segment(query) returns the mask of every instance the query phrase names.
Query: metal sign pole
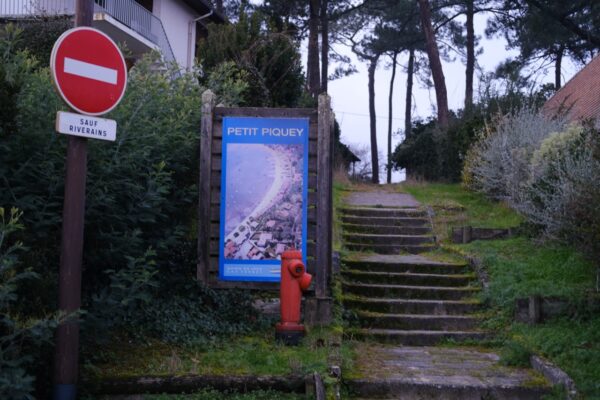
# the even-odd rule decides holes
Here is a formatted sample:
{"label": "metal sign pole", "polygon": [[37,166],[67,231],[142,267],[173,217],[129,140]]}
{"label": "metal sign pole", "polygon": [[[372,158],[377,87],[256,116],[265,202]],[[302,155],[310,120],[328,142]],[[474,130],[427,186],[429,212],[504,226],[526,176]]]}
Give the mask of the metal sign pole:
{"label": "metal sign pole", "polygon": [[[63,219],[59,276],[59,310],[67,314],[75,312],[81,307],[81,270],[83,247],[86,177],[87,171],[87,139],[69,135],[66,162],[65,193],[63,211]],[[54,381],[54,399],[59,400],[75,400],[78,371],[79,341],[79,323],[74,319],[60,324],[57,330],[56,337]],[[94,0],[76,0],[75,26],[91,26],[93,19]]]}

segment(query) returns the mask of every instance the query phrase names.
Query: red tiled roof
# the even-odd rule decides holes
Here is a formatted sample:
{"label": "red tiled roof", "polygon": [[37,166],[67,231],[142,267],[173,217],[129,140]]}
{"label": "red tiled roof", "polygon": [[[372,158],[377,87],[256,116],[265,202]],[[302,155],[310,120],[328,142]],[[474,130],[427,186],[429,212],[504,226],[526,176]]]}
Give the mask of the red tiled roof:
{"label": "red tiled roof", "polygon": [[550,114],[567,111],[567,116],[570,121],[576,121],[592,119],[598,124],[600,120],[600,56],[596,56],[581,70],[549,99],[543,106],[543,112]]}

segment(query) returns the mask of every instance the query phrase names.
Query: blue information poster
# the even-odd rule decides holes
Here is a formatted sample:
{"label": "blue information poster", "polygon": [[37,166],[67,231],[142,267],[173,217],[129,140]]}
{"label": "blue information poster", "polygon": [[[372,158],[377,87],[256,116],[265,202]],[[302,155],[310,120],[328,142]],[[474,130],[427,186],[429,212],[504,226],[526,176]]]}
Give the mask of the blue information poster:
{"label": "blue information poster", "polygon": [[307,200],[308,168],[308,146],[309,120],[305,118],[278,118],[224,117],[223,124],[220,226],[219,276],[220,280],[278,282],[280,278],[280,259],[282,252],[291,248],[301,250],[306,264]]}

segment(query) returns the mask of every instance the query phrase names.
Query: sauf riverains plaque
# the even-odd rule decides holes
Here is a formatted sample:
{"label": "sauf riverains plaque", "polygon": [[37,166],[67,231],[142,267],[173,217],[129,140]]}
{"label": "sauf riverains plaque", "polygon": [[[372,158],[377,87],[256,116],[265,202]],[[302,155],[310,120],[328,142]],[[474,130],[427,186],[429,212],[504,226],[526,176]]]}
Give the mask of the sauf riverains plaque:
{"label": "sauf riverains plaque", "polygon": [[221,189],[219,274],[220,280],[278,282],[280,278],[280,256],[284,251],[293,248],[301,251],[306,262],[308,158],[308,138],[309,120],[305,118],[274,118],[224,117],[223,122],[223,133]]}

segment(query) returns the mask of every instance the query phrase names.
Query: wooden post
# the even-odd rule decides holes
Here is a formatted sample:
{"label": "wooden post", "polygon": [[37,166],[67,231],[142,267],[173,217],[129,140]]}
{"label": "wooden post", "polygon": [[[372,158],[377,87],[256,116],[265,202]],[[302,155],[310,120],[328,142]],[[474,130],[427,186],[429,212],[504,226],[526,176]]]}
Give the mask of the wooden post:
{"label": "wooden post", "polygon": [[[59,293],[58,306],[60,311],[67,315],[77,312],[81,305],[81,278],[83,247],[87,164],[87,139],[69,135],[66,160],[65,191],[64,198],[59,275],[58,289]],[[75,317],[59,323],[56,333],[56,337],[54,361],[54,399],[59,400],[75,400],[77,396],[79,341],[79,322]],[[75,21],[75,26],[91,26],[93,18],[93,0],[77,0],[76,4]]]}
{"label": "wooden post", "polygon": [[529,325],[533,325],[537,324],[541,322],[541,298],[538,296],[529,296],[528,309],[528,315]]}
{"label": "wooden post", "polygon": [[465,244],[470,243],[472,240],[472,227],[470,226],[463,226],[462,229],[462,243]]}
{"label": "wooden post", "polygon": [[208,276],[210,253],[210,226],[211,176],[212,148],[213,113],[215,105],[216,96],[212,91],[208,90],[202,94],[202,110],[200,140],[200,161],[199,188],[198,217],[198,258],[197,279],[201,282],[208,283]]}
{"label": "wooden post", "polygon": [[335,115],[331,107],[330,96],[328,100],[329,118],[329,138],[327,139],[329,144],[329,160],[327,168],[325,172],[328,176],[328,212],[329,230],[328,245],[329,249],[328,264],[328,291],[331,287],[331,282],[333,274],[333,218],[333,170],[335,161],[334,136]]}
{"label": "wooden post", "polygon": [[332,300],[330,296],[330,283],[332,267],[332,215],[333,211],[332,200],[332,154],[333,148],[332,119],[330,104],[332,99],[326,94],[320,94],[318,108],[318,136],[317,145],[318,149],[317,160],[317,224],[316,235],[317,239],[316,258],[316,267],[315,298],[309,300],[307,304],[307,313],[306,323],[310,325],[326,325],[330,323],[332,318]]}

